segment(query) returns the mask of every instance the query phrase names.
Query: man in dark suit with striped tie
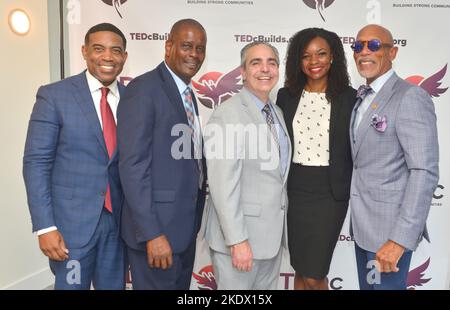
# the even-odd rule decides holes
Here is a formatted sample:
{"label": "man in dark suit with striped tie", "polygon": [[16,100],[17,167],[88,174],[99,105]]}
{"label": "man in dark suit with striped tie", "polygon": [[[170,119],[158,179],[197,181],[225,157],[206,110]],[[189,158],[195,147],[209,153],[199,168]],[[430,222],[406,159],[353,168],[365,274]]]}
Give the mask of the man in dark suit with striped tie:
{"label": "man in dark suit with striped tie", "polygon": [[202,151],[201,130],[197,104],[192,92],[191,79],[199,70],[205,58],[206,46],[206,32],[200,23],[191,19],[184,19],[175,23],[165,44],[165,60],[153,70],[138,77],[128,84],[127,89],[118,112],[118,136],[120,159],[119,167],[125,198],[122,220],[122,235],[126,243],[134,289],[189,289],[194,261],[197,233],[200,227],[205,195],[205,163],[201,157]]}

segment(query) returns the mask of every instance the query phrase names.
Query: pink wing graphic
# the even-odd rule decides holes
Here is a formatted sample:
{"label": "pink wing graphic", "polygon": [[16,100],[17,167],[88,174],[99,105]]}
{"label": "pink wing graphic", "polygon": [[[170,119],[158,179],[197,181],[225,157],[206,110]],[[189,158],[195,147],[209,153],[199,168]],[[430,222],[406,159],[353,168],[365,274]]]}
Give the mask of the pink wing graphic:
{"label": "pink wing graphic", "polygon": [[200,83],[192,81],[192,83],[197,92],[199,100],[206,106],[213,109],[215,108],[235,94],[239,92],[242,87],[241,79],[240,68],[238,67],[228,73],[223,75],[216,81],[208,80],[210,81],[204,80]]}
{"label": "pink wing graphic", "polygon": [[[214,105],[214,102],[212,97],[211,99],[212,91],[212,87],[211,85],[215,82],[211,80],[208,81],[204,80],[200,83],[195,82],[197,81],[191,80],[193,87],[194,87],[199,100],[206,106],[210,108]],[[210,102],[208,104],[208,101],[212,101]]]}
{"label": "pink wing graphic", "polygon": [[426,279],[422,278],[425,276],[425,271],[428,267],[430,262],[430,257],[426,262],[412,270],[409,271],[407,281],[407,288],[409,289],[413,289],[416,287],[420,287],[425,284],[431,280],[431,278]]}
{"label": "pink wing graphic", "polygon": [[199,286],[199,290],[217,290],[217,285],[214,278],[212,276],[212,278],[205,276],[200,275],[193,272],[193,277],[196,279]]}
{"label": "pink wing graphic", "polygon": [[447,63],[441,70],[428,78],[421,83],[420,86],[421,87],[429,93],[431,97],[440,97],[440,95],[446,92],[448,88],[438,88],[440,87],[442,83],[441,81],[445,75],[447,70]]}

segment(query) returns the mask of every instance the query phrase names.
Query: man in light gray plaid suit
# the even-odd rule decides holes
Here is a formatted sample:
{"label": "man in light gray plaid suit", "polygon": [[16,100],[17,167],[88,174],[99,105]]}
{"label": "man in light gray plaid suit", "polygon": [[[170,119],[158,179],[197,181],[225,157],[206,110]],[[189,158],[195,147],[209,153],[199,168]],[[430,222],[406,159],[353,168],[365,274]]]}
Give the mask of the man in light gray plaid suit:
{"label": "man in light gray plaid suit", "polygon": [[435,112],[433,103],[428,94],[419,87],[410,84],[398,77],[392,68],[392,62],[395,58],[398,50],[394,45],[391,33],[386,29],[378,25],[368,25],[360,30],[352,47],[358,72],[366,79],[366,85],[361,86],[358,92],[358,99],[352,114],[350,132],[354,164],[351,191],[351,229],[354,237],[360,289],[406,289],[406,282],[412,253],[417,247],[423,236],[428,239],[426,220],[429,212],[432,196],[438,181],[438,143]]}

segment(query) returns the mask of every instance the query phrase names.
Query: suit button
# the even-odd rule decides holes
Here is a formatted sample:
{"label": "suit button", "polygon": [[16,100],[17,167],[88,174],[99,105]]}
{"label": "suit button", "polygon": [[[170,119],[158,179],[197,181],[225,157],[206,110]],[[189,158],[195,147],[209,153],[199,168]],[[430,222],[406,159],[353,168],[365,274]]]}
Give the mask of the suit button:
{"label": "suit button", "polygon": [[105,196],[106,192],[105,191],[101,191],[100,194],[101,196]]}
{"label": "suit button", "polygon": [[358,168],[357,164],[356,166],[355,164],[354,169],[357,170]]}

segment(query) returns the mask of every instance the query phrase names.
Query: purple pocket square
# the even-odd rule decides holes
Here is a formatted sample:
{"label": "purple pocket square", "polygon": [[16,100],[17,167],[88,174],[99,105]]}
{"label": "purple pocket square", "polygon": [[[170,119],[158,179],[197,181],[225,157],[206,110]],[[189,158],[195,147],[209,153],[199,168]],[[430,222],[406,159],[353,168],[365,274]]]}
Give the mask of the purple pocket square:
{"label": "purple pocket square", "polygon": [[383,116],[382,118],[376,114],[375,113],[372,117],[371,122],[371,126],[375,128],[377,131],[382,133],[386,130],[387,126],[387,121],[386,116]]}

